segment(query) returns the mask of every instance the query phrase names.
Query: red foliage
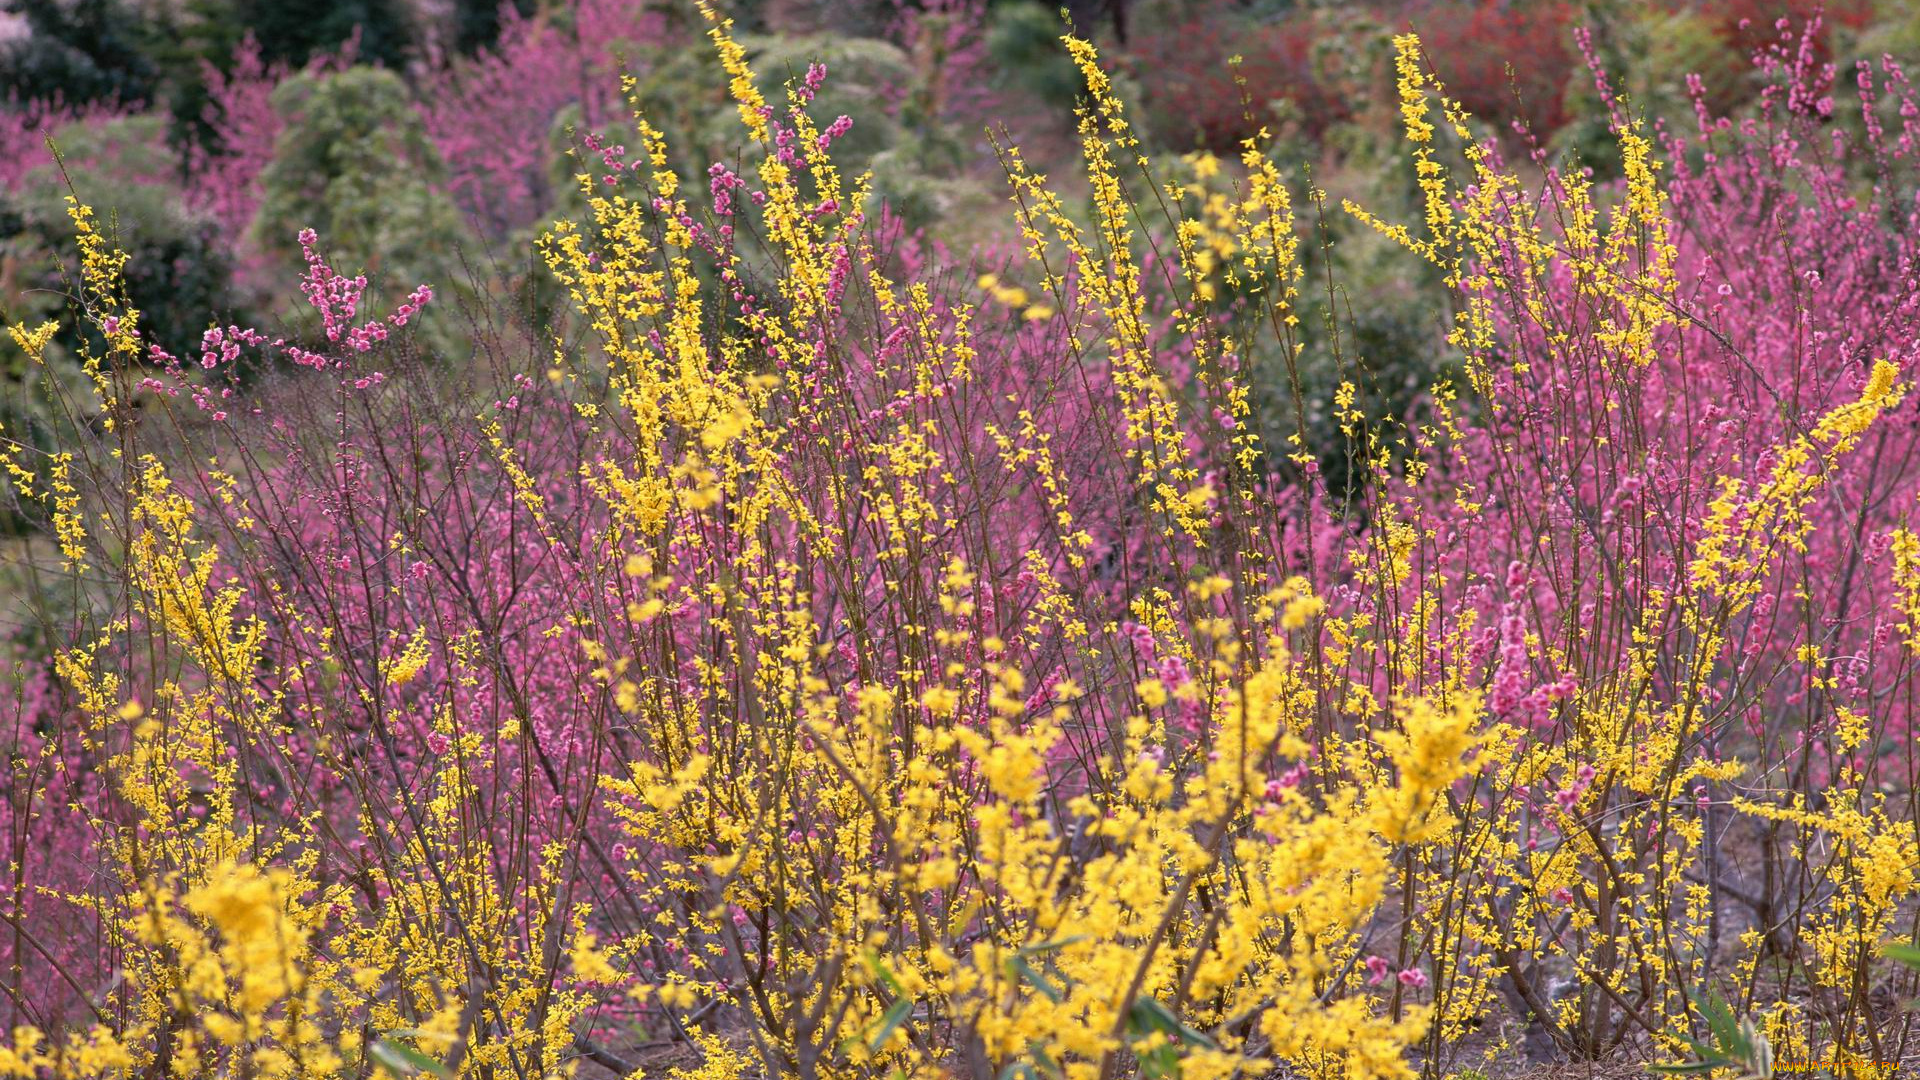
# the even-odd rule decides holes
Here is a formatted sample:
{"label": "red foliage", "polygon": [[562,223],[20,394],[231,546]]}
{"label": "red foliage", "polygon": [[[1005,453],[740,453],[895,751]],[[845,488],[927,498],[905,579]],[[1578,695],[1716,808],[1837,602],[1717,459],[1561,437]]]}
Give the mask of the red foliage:
{"label": "red foliage", "polygon": [[[1192,128],[1197,143],[1217,151],[1231,150],[1260,126],[1274,123],[1273,101],[1288,101],[1299,124],[1314,136],[1353,114],[1352,104],[1362,87],[1342,85],[1342,57],[1357,45],[1351,27],[1300,13],[1252,26],[1217,9],[1202,5],[1173,27],[1142,42],[1132,58],[1134,71],[1162,122]],[[1567,2],[1515,3],[1510,0],[1447,0],[1408,11],[1377,10],[1378,17],[1420,31],[1430,57],[1447,73],[1449,89],[1475,114],[1503,125],[1516,120],[1545,133],[1564,122],[1562,100],[1566,77],[1575,62],[1570,33],[1578,14]],[[1227,62],[1232,55],[1242,56],[1240,73],[1253,106],[1250,120]]]}
{"label": "red foliage", "polygon": [[1515,3],[1510,0],[1451,0],[1430,5],[1403,18],[1403,26],[1419,32],[1426,52],[1443,74],[1449,94],[1461,102],[1469,113],[1496,124],[1503,132],[1516,122],[1543,136],[1566,122],[1563,101],[1568,74],[1576,64],[1571,32],[1580,14],[1566,2]]}
{"label": "red foliage", "polygon": [[[1783,29],[1790,29],[1796,36],[1816,14],[1822,19],[1822,26],[1813,41],[1815,62],[1823,63],[1831,58],[1830,31],[1835,25],[1857,30],[1869,25],[1874,15],[1871,0],[1703,0],[1699,11],[1713,26],[1717,34],[1738,57],[1746,58],[1778,42]],[[1782,19],[1787,20],[1787,28],[1780,25]]]}
{"label": "red foliage", "polygon": [[[1190,127],[1196,143],[1217,151],[1231,150],[1258,127],[1274,123],[1273,101],[1290,101],[1300,124],[1314,136],[1351,115],[1354,95],[1364,88],[1345,86],[1337,72],[1341,55],[1359,45],[1352,26],[1302,13],[1251,25],[1219,4],[1196,4],[1173,26],[1142,41],[1128,60],[1167,136]],[[1418,31],[1427,55],[1444,75],[1448,90],[1469,112],[1505,131],[1517,122],[1543,137],[1567,122],[1564,99],[1568,76],[1582,65],[1573,43],[1573,29],[1587,17],[1583,7],[1568,0],[1431,0],[1369,5],[1373,17],[1400,30]],[[1664,0],[1667,11],[1695,11],[1725,46],[1727,63],[1744,71],[1754,55],[1787,42],[1796,50],[1808,21],[1818,14],[1823,22],[1811,40],[1813,63],[1824,64],[1831,58],[1831,32],[1836,26],[1859,30],[1873,21],[1872,0]],[[1248,119],[1226,60],[1237,53],[1253,110]],[[1730,91],[1708,104],[1717,110],[1733,109],[1739,95]]]}
{"label": "red foliage", "polygon": [[[1174,127],[1192,129],[1196,144],[1218,152],[1232,151],[1259,127],[1274,124],[1273,101],[1291,101],[1298,121],[1315,136],[1352,113],[1347,96],[1317,69],[1314,53],[1325,37],[1323,29],[1306,17],[1292,16],[1250,28],[1203,6],[1167,32],[1146,37],[1128,61],[1153,111],[1162,122],[1162,135],[1177,140]],[[1239,70],[1252,109],[1246,109],[1227,60],[1235,54],[1243,58]]]}

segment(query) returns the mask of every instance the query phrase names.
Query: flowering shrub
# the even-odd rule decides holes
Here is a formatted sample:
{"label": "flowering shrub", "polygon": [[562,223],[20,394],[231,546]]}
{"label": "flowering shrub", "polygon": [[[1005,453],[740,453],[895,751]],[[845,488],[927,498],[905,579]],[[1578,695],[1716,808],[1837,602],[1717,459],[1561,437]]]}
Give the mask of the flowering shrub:
{"label": "flowering shrub", "polygon": [[[1455,304],[1443,346],[1461,359],[1406,416],[1378,421],[1356,370],[1326,404],[1361,482],[1331,493],[1304,427],[1271,439],[1253,410],[1255,359],[1291,356],[1340,324],[1308,325],[1295,195],[1257,137],[1241,148],[1230,197],[1168,198],[1092,45],[1064,39],[1087,93],[1076,119],[1089,210],[1000,142],[1025,280],[959,275],[868,211],[867,183],[833,165],[847,122],[816,114],[825,68],[799,70],[770,98],[726,19],[701,7],[750,153],[707,164],[698,187],[640,108],[630,144],[591,141],[578,175],[583,210],[537,243],[572,313],[522,346],[490,333],[459,381],[418,355],[417,321],[443,303],[427,282],[389,307],[302,231],[311,340],[216,324],[186,356],[157,345],[125,295],[123,258],[76,199],[79,393],[62,399],[93,422],[54,452],[5,443],[13,490],[44,518],[62,602],[44,605],[50,661],[20,660],[10,736],[4,984],[17,1025],[0,1065],[10,1075],[553,1075],[591,1066],[633,1075],[658,1043],[694,1048],[699,1076],[1229,1076],[1283,1066],[1314,1077],[1399,1077],[1451,1068],[1475,1028],[1544,1056],[1680,1055],[1731,996],[1781,1055],[1884,1061],[1901,1030],[1878,988],[1913,986],[1875,958],[1915,918],[1910,699],[1920,629],[1920,537],[1907,528],[1915,327],[1912,159],[1920,112],[1893,62],[1856,71],[1860,136],[1823,124],[1835,78],[1807,48],[1772,66],[1758,114],[1657,142],[1600,81],[1625,179],[1614,189],[1544,163],[1532,183],[1473,135],[1406,35],[1392,45],[1420,221],[1345,209],[1444,278]],[[285,358],[295,375],[243,391],[231,374],[257,355]],[[42,357],[58,326],[10,326],[17,348]]]}

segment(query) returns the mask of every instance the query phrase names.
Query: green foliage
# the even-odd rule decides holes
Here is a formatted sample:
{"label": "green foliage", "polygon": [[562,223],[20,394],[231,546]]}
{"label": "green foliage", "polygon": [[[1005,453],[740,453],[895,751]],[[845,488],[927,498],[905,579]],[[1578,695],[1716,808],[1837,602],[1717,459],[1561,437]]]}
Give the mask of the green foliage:
{"label": "green foliage", "polygon": [[1913,942],[1905,942],[1890,944],[1883,949],[1883,954],[1893,960],[1915,970],[1920,971],[1920,939]]}
{"label": "green foliage", "polygon": [[[501,16],[503,5],[502,0],[452,0],[452,46],[460,53],[472,53],[487,48],[495,43],[502,29]],[[505,0],[522,17],[533,15],[537,5],[534,0]]]}
{"label": "green foliage", "polygon": [[[448,1068],[420,1050],[397,1041],[389,1036],[373,1040],[368,1049],[368,1058],[387,1073],[397,1077],[431,1076],[446,1079],[453,1075]],[[394,1031],[388,1035],[418,1037],[420,1033],[416,1031]]]}
{"label": "green foliage", "polygon": [[[764,37],[745,40],[763,94],[779,108],[785,103],[784,84],[804,76],[811,62],[825,64],[830,77],[808,110],[824,126],[841,114],[855,121],[850,132],[834,144],[834,160],[844,173],[858,173],[881,151],[898,144],[906,132],[890,106],[889,96],[905,89],[915,77],[909,58],[901,48],[879,39],[823,35],[795,37]],[[737,114],[729,104],[710,117],[707,144],[716,148],[737,140]]]}
{"label": "green foliage", "polygon": [[[532,325],[545,325],[565,308],[566,292],[547,270],[537,250],[537,240],[562,221],[588,220],[588,196],[578,180],[579,174],[600,175],[598,156],[585,148],[584,141],[590,130],[608,145],[625,146],[631,151],[639,146],[638,134],[629,118],[587,128],[580,105],[574,103],[558,111],[546,138],[546,188],[549,200],[549,211],[529,228],[510,237],[503,247],[505,283],[514,293],[515,308],[526,312]],[[681,176],[684,183],[697,183],[690,175]],[[649,123],[659,124],[650,110]],[[682,162],[682,174],[692,172]]]}
{"label": "green foliage", "polygon": [[256,36],[268,61],[302,64],[314,56],[337,49],[357,32],[356,59],[397,68],[406,60],[414,45],[414,27],[401,0],[225,0],[225,21]]}
{"label": "green foliage", "polygon": [[1710,1075],[1717,1070],[1734,1070],[1741,1080],[1770,1080],[1773,1074],[1773,1051],[1767,1036],[1756,1027],[1751,1016],[1737,1017],[1729,1004],[1709,990],[1699,1004],[1699,1010],[1708,1027],[1709,1039],[1703,1040],[1689,1038],[1685,1040],[1692,1057],[1686,1062],[1650,1066],[1653,1072],[1670,1075]]}
{"label": "green foliage", "polygon": [[[727,97],[712,86],[712,80],[705,77],[707,56],[700,49],[647,44],[637,45],[632,56],[635,95],[648,122],[664,134],[670,146],[688,148],[688,153],[676,155],[671,164],[689,184],[700,182],[692,160],[699,154],[719,153],[732,158],[726,143],[709,145],[710,123],[727,105]],[[605,130],[611,118],[626,123],[624,110],[618,118],[586,117],[577,105],[557,115],[548,145],[557,169],[552,189],[561,198],[567,198],[575,168],[564,155],[574,144],[568,129]]]}
{"label": "green foliage", "polygon": [[[57,288],[60,271],[43,235],[23,212],[30,204],[15,194],[0,196],[0,321],[30,327],[60,316],[66,308],[64,294]],[[0,432],[27,445],[44,449],[57,443],[61,389],[77,399],[83,378],[66,349],[57,344],[49,348],[45,370],[31,370],[29,360],[8,335],[0,334]],[[19,536],[45,517],[18,499],[0,500],[0,536]]]}
{"label": "green foliage", "polygon": [[60,100],[73,105],[105,100],[129,104],[145,103],[153,96],[161,72],[149,55],[155,43],[144,19],[124,0],[7,0],[5,11],[24,17],[30,34],[0,46],[0,80],[10,96],[23,100]]}
{"label": "green foliage", "polygon": [[[630,118],[624,115],[609,122],[588,125],[579,104],[565,106],[556,114],[547,137],[547,181],[551,199],[551,209],[546,221],[536,228],[534,236],[545,231],[552,223],[562,220],[582,220],[588,212],[588,198],[577,177],[583,173],[595,174],[605,171],[595,154],[585,148],[584,141],[588,134],[596,135],[606,145],[623,146],[634,154],[640,145],[637,132]],[[682,175],[682,183],[697,183],[691,175]],[[650,109],[646,114],[650,123],[655,123]],[[682,165],[683,173],[691,174],[692,170]]]}
{"label": "green foliage", "polygon": [[[1708,103],[1719,112],[1732,108],[1745,93],[1751,78],[1751,64],[1724,44],[1709,21],[1693,10],[1610,10],[1593,23],[1592,47],[1629,109],[1637,113],[1674,117],[1692,115],[1686,84],[1688,74],[1700,75]],[[1591,73],[1583,63],[1570,70],[1564,98],[1569,122],[1549,138],[1552,149],[1594,170],[1596,177],[1612,180],[1620,175],[1617,143]]]}
{"label": "green foliage", "polygon": [[424,321],[428,338],[438,350],[454,347],[452,289],[460,286],[459,248],[465,236],[457,211],[442,187],[444,167],[399,77],[383,69],[356,67],[331,75],[299,74],[275,90],[273,105],[286,122],[270,163],[261,176],[262,201],[252,226],[255,242],[292,270],[302,265],[296,236],[303,228],[315,229],[328,256],[343,273],[361,269],[375,282],[373,294],[390,300],[425,282],[449,301],[429,308]]}
{"label": "green foliage", "polygon": [[[834,160],[848,176],[870,170],[873,174],[873,211],[883,202],[911,228],[928,227],[957,213],[964,206],[978,207],[990,199],[987,189],[964,169],[962,141],[928,102],[931,95],[926,83],[939,73],[916,69],[908,55],[896,46],[876,40],[814,37],[764,41],[754,67],[762,73],[769,100],[785,100],[779,89],[788,72],[801,76],[812,61],[824,62],[830,75],[808,110],[823,129],[841,114],[853,119],[852,129],[834,144]],[[731,122],[731,107],[719,119]]]}
{"label": "green foliage", "polygon": [[[785,108],[785,83],[802,78],[812,62],[825,64],[829,78],[807,110],[823,130],[842,114],[854,121],[851,130],[833,145],[834,160],[847,178],[872,170],[875,203],[884,202],[912,228],[934,224],[962,207],[985,203],[990,197],[985,187],[961,168],[962,143],[950,125],[929,106],[925,82],[939,73],[917,70],[907,52],[884,40],[833,35],[743,38],[767,101]],[[696,50],[658,48],[642,52],[636,89],[646,119],[665,134],[669,145],[699,148],[678,158],[685,183],[704,186],[704,170],[693,168],[699,162],[736,162],[744,150],[749,157],[760,150],[739,145],[736,108],[725,96],[715,94],[706,75],[705,56]],[[557,214],[577,199],[573,177],[580,168],[564,156],[567,125],[580,123],[576,108],[563,114],[555,129]],[[592,127],[615,143],[636,147],[629,125],[598,122]]]}
{"label": "green foliage", "polygon": [[[196,346],[209,317],[243,319],[232,283],[231,243],[212,221],[189,210],[174,179],[176,162],[165,142],[165,122],[157,115],[69,125],[54,134],[76,194],[94,208],[128,257],[124,280],[133,304],[143,313],[142,328],[145,339],[179,355]],[[61,290],[78,268],[62,264],[59,254],[75,251],[73,227],[63,208],[68,182],[52,164],[30,171],[7,199],[12,211],[0,219],[16,261],[14,278],[0,294],[12,322],[44,306],[37,289]]]}
{"label": "green foliage", "polygon": [[993,9],[986,41],[988,54],[995,69],[1005,74],[1010,84],[1038,101],[1052,103],[1063,110],[1083,92],[1084,85],[1059,38],[1065,30],[1058,10],[1041,5],[1002,5]]}
{"label": "green foliage", "polygon": [[[246,321],[234,289],[230,243],[210,220],[188,211],[174,179],[176,162],[165,142],[165,123],[158,115],[68,125],[54,134],[76,195],[93,206],[117,247],[128,255],[123,281],[133,305],[142,312],[142,337],[180,356],[196,346],[210,316]],[[69,182],[52,163],[29,171],[13,189],[0,196],[0,321],[30,327],[59,315],[78,272],[74,228],[64,209]],[[0,424],[13,436],[35,446],[51,446],[64,426],[83,418],[67,415],[68,402],[87,400],[76,361],[77,331],[69,324],[46,351],[44,372],[29,372],[27,357],[8,336],[0,336]],[[27,524],[21,517],[0,516],[0,532],[17,532]]]}
{"label": "green foliage", "polygon": [[743,26],[756,31],[797,35],[820,34],[877,37],[883,34],[899,12],[892,0],[749,0],[738,7]]}
{"label": "green foliage", "polygon": [[1920,55],[1920,8],[1902,4],[1887,6],[1887,17],[1876,23],[1863,34],[1856,50],[1858,55],[1870,58],[1886,55],[1898,57],[1912,57]]}
{"label": "green foliage", "polygon": [[983,183],[956,170],[940,170],[938,149],[929,149],[922,135],[905,137],[900,144],[881,152],[871,160],[873,211],[882,203],[910,229],[932,227],[963,212],[983,210],[992,204],[992,194]]}

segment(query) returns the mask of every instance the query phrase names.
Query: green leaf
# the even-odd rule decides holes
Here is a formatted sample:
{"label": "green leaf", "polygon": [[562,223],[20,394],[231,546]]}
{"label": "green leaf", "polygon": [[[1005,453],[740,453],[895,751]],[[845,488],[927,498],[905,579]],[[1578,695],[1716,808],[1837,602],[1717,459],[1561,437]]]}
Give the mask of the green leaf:
{"label": "green leaf", "polygon": [[1016,952],[1023,957],[1028,957],[1058,950],[1086,939],[1086,935],[1072,935],[1065,938],[1023,946]]}
{"label": "green leaf", "polygon": [[1146,997],[1139,997],[1132,1002],[1129,1009],[1129,1024],[1143,1033],[1160,1031],[1171,1035],[1178,1032],[1179,1024],[1177,1019],[1163,1006],[1154,999]]}
{"label": "green leaf", "polygon": [[1212,1048],[1216,1045],[1209,1036],[1185,1024],[1170,1010],[1156,999],[1148,997],[1139,997],[1131,1004],[1129,1014],[1130,1022],[1138,1024],[1145,1031],[1160,1031],[1185,1041]]}
{"label": "green leaf", "polygon": [[369,1055],[375,1063],[397,1077],[405,1077],[426,1074],[446,1079],[451,1077],[450,1071],[443,1065],[417,1049],[379,1037],[369,1046]]}
{"label": "green leaf", "polygon": [[1883,955],[1909,967],[1920,969],[1920,941],[1911,943],[1896,943],[1886,946],[1883,951]]}
{"label": "green leaf", "polygon": [[903,985],[880,960],[877,953],[870,952],[867,960],[882,983],[891,993],[895,998],[906,998],[910,996]]}
{"label": "green leaf", "polygon": [[1054,985],[1022,956],[1017,954],[1006,961],[1009,977],[1016,980],[1024,980],[1030,983],[1051,1002],[1058,1003],[1064,1000],[1065,992]]}
{"label": "green leaf", "polygon": [[877,1052],[884,1046],[896,1028],[906,1021],[912,1011],[913,1003],[910,999],[902,998],[893,1003],[883,1015],[881,1027],[870,1043],[870,1049]]}
{"label": "green leaf", "polygon": [[1181,1061],[1176,1048],[1171,1044],[1162,1044],[1138,1059],[1144,1073],[1155,1080],[1162,1078],[1179,1076],[1181,1071]]}
{"label": "green leaf", "polygon": [[1709,990],[1699,1008],[1714,1038],[1714,1043],[1717,1048],[1743,1060],[1749,1055],[1750,1047],[1744,1047],[1737,1020],[1730,1005],[1713,992]]}

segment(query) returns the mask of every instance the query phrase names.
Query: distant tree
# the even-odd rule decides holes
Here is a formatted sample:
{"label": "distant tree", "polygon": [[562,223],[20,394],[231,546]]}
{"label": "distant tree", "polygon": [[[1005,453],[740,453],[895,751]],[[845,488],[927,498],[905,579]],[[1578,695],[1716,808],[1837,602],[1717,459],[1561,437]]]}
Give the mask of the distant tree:
{"label": "distant tree", "polygon": [[250,31],[261,44],[266,61],[300,65],[317,55],[336,50],[358,31],[356,59],[389,67],[399,67],[409,55],[415,43],[415,27],[403,0],[225,0],[236,36]]}
{"label": "distant tree", "polygon": [[143,18],[124,0],[5,0],[5,10],[24,19],[30,33],[0,46],[0,83],[11,97],[25,101],[60,100],[73,106],[107,99],[134,106],[148,103],[154,94],[161,72],[148,52],[155,43]]}
{"label": "distant tree", "polygon": [[1076,34],[1084,38],[1092,39],[1096,36],[1099,24],[1104,21],[1108,22],[1113,30],[1115,40],[1123,49],[1128,43],[1128,9],[1127,0],[1068,0],[1064,5],[1053,4],[1054,10],[1065,10]]}
{"label": "distant tree", "polygon": [[314,59],[349,52],[344,62],[362,61],[398,68],[409,58],[418,36],[406,0],[177,0],[151,6],[145,16],[151,41],[148,53],[159,69],[163,102],[172,116],[172,135],[177,144],[193,148],[201,158],[225,152],[218,130],[223,122],[215,95],[218,85],[236,75],[235,66],[257,63],[269,69],[297,69]]}
{"label": "distant tree", "polygon": [[509,8],[522,17],[531,16],[537,8],[536,0],[452,0],[452,46],[457,52],[470,54],[493,46],[499,38],[502,28],[502,13]]}
{"label": "distant tree", "polygon": [[[65,178],[50,160],[24,170],[0,192],[0,322],[30,327],[63,314],[70,285],[80,273],[74,227],[63,201],[70,180],[80,199],[92,207],[100,227],[127,257],[123,278],[131,304],[139,310],[142,339],[181,356],[196,348],[211,320],[249,322],[252,316],[233,287],[232,241],[211,217],[188,210],[172,178],[178,174],[161,117],[82,118],[53,132],[70,176]],[[32,446],[49,448],[66,425],[80,418],[70,413],[71,402],[88,400],[76,355],[81,330],[67,319],[36,365],[9,335],[0,335],[0,429]],[[38,515],[17,513],[18,504],[0,505],[0,537],[42,524]]]}
{"label": "distant tree", "polygon": [[[296,236],[303,227],[315,229],[327,254],[343,272],[362,268],[389,299],[425,282],[451,301],[459,284],[457,250],[464,235],[457,209],[444,191],[445,168],[400,77],[389,70],[360,66],[330,75],[304,73],[288,79],[273,92],[273,106],[284,124],[260,181],[261,202],[252,227],[256,243],[291,269],[302,265]],[[447,345],[451,302],[429,309],[429,335],[437,348]]]}
{"label": "distant tree", "polygon": [[69,178],[63,178],[50,162],[27,173],[10,194],[25,228],[47,252],[66,262],[69,277],[77,273],[74,232],[63,201],[69,180],[80,199],[93,207],[98,220],[128,257],[124,277],[132,302],[141,312],[144,338],[178,354],[196,345],[209,319],[229,320],[246,317],[232,289],[232,245],[211,216],[191,211],[174,179],[179,173],[174,150],[167,144],[164,118],[154,114],[70,123],[54,133]]}

